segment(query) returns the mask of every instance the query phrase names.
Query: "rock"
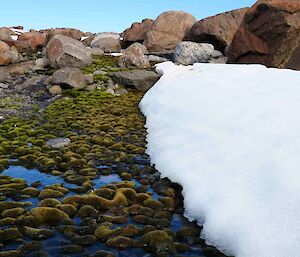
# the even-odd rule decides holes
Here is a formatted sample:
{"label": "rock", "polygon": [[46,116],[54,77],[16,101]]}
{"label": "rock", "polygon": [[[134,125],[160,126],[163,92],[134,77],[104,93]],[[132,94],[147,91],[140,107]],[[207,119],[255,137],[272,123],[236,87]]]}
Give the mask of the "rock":
{"label": "rock", "polygon": [[84,76],[80,69],[76,68],[66,67],[56,71],[51,77],[50,80],[50,84],[55,85],[67,86],[68,87],[81,89],[86,87],[86,81]]}
{"label": "rock", "polygon": [[150,31],[146,35],[145,40],[143,44],[146,46],[149,51],[157,51],[175,49],[177,44],[185,39],[189,39],[189,34],[190,30],[197,20],[190,14],[180,11],[170,11],[161,14],[155,21]]}
{"label": "rock", "polygon": [[96,36],[91,43],[91,47],[94,48],[99,48],[103,50],[103,51],[107,53],[111,53],[115,52],[119,53],[121,49],[120,36],[120,35],[116,33],[105,32],[97,35]]}
{"label": "rock", "polygon": [[87,83],[88,85],[89,83],[89,85],[94,83],[94,75],[92,74],[85,74],[84,76]]}
{"label": "rock", "polygon": [[216,50],[214,50],[210,58],[209,63],[219,63],[226,64],[227,62],[227,57],[224,56],[220,51]]}
{"label": "rock", "polygon": [[246,12],[249,8],[243,8],[219,14],[218,15],[206,18],[195,23],[191,30],[191,36],[193,41],[200,43],[208,43],[213,44],[215,48],[224,53],[226,48],[230,46],[236,31],[240,25]]}
{"label": "rock", "polygon": [[182,42],[177,45],[175,50],[173,59],[175,63],[186,65],[190,65],[196,63],[207,63],[209,60],[214,50],[214,46],[210,44],[202,43],[189,42],[185,41],[187,42]]}
{"label": "rock", "polygon": [[55,208],[49,207],[37,207],[30,210],[30,214],[34,216],[36,222],[41,225],[53,225],[53,226],[57,225],[63,221],[64,220],[68,220],[69,218],[69,216],[65,213],[62,211]]}
{"label": "rock", "polygon": [[27,236],[31,239],[36,240],[42,240],[46,239],[50,237],[54,234],[54,231],[49,229],[44,229],[46,228],[41,229],[33,228],[25,226],[24,228],[24,232],[26,236]]}
{"label": "rock", "polygon": [[30,50],[36,50],[37,48],[41,48],[45,46],[46,42],[46,35],[42,33],[36,32],[26,32],[28,33],[24,33],[20,35],[19,34],[18,41],[26,41],[30,44],[29,45]]}
{"label": "rock", "polygon": [[244,19],[235,35],[228,53],[228,63],[256,63],[265,65],[269,67],[287,68],[291,69],[300,70],[300,39],[299,35],[300,27],[300,1],[296,0],[283,1],[281,0],[260,0],[246,12]]}
{"label": "rock", "polygon": [[1,41],[0,42],[0,65],[7,65],[11,63],[13,58],[11,53],[10,48],[5,42]]}
{"label": "rock", "polygon": [[146,56],[149,62],[153,62],[158,63],[169,61],[169,59],[162,57],[154,55],[149,55],[147,56]]}
{"label": "rock", "polygon": [[98,48],[90,48],[90,50],[93,56],[94,55],[100,56],[104,55],[104,51],[102,49]]}
{"label": "rock", "polygon": [[61,35],[56,35],[51,39],[47,45],[46,50],[46,55],[49,61],[49,63],[53,68],[74,67],[82,67],[90,65],[92,62],[92,55],[90,51],[80,42],[72,38]]}
{"label": "rock", "polygon": [[144,247],[151,251],[152,252],[161,251],[165,251],[167,252],[172,250],[173,248],[173,241],[172,237],[168,235],[165,231],[159,230],[154,230],[156,231],[152,231],[145,234],[141,237],[141,242],[143,243]]}
{"label": "rock", "polygon": [[35,71],[41,70],[44,70],[49,64],[48,59],[45,57],[41,58],[35,60],[35,64],[33,68],[31,69]]}
{"label": "rock", "polygon": [[51,148],[56,149],[60,149],[66,147],[70,142],[71,144],[71,140],[68,138],[56,138],[54,139],[50,139],[45,143]]}
{"label": "rock", "polygon": [[77,29],[69,28],[54,28],[56,29],[51,29],[43,30],[39,31],[42,33],[47,34],[48,40],[49,40],[53,37],[57,35],[61,35],[69,37],[74,39],[80,41],[82,37],[83,37],[87,34]]}
{"label": "rock", "polygon": [[63,93],[61,92],[63,92],[61,87],[58,85],[54,85],[49,88],[49,93],[52,95],[58,95]]}
{"label": "rock", "polygon": [[11,31],[10,29],[5,27],[1,27],[0,30],[0,40],[3,41],[11,41],[12,39],[11,35]]}
{"label": "rock", "polygon": [[138,42],[142,43],[145,40],[147,32],[152,28],[154,21],[155,20],[149,19],[145,19],[140,23],[136,22],[132,24],[130,28],[126,29],[122,34],[123,34],[123,42],[128,43]]}
{"label": "rock", "polygon": [[20,60],[20,55],[16,47],[14,46],[13,45],[10,49],[10,51],[12,59],[12,63],[18,63]]}
{"label": "rock", "polygon": [[8,85],[5,83],[1,83],[0,81],[0,88],[3,89],[8,89]]}
{"label": "rock", "polygon": [[146,68],[150,66],[150,64],[148,60],[145,55],[148,52],[146,47],[143,45],[139,43],[135,43],[130,46],[124,51],[122,56],[120,57],[119,62],[120,67],[126,68],[135,67],[142,68]]}
{"label": "rock", "polygon": [[142,70],[132,70],[128,71],[112,72],[111,74],[114,82],[124,86],[134,87],[139,90],[144,92],[151,88],[159,79],[160,75],[152,71]]}

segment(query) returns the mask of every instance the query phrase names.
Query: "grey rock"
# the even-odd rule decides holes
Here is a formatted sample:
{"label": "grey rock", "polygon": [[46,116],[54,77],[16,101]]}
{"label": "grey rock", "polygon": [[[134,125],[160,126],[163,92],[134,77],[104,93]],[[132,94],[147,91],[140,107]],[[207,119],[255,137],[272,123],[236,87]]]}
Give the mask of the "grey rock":
{"label": "grey rock", "polygon": [[49,61],[50,65],[54,68],[73,67],[78,67],[78,68],[90,65],[92,62],[92,55],[90,50],[79,41],[69,37],[62,35],[55,35],[49,42],[46,47],[46,55]]}
{"label": "grey rock", "polygon": [[103,51],[107,53],[120,52],[121,48],[121,46],[120,35],[116,33],[106,32],[105,32],[97,35],[96,36],[91,43],[91,47],[94,48],[99,48],[103,50]]}
{"label": "grey rock", "polygon": [[92,74],[85,74],[84,76],[87,83],[88,85],[89,83],[89,85],[94,83],[94,75]]}
{"label": "grey rock", "polygon": [[169,59],[162,57],[154,55],[149,55],[147,56],[146,56],[149,62],[154,62],[159,63],[169,61]]}
{"label": "grey rock", "polygon": [[57,138],[53,139],[48,139],[50,140],[46,141],[46,146],[47,144],[50,148],[57,149],[63,148],[66,147],[70,142],[71,144],[71,140],[68,138]]}
{"label": "grey rock", "polygon": [[198,43],[185,41],[178,44],[176,47],[173,58],[174,62],[178,64],[189,65],[196,63],[208,63],[214,50],[214,46],[210,44],[202,43]]}
{"label": "grey rock", "polygon": [[68,67],[57,70],[50,79],[50,84],[55,85],[67,86],[68,87],[82,89],[86,87],[86,80],[83,74],[80,69],[76,68]]}
{"label": "grey rock", "polygon": [[4,83],[1,83],[0,81],[0,88],[3,89],[7,89],[8,87],[8,85]]}
{"label": "grey rock", "polygon": [[160,75],[152,71],[142,70],[132,70],[128,71],[124,71],[114,72],[110,73],[114,82],[121,85],[130,87],[134,87],[140,91],[144,91],[144,92],[151,88],[159,79]]}

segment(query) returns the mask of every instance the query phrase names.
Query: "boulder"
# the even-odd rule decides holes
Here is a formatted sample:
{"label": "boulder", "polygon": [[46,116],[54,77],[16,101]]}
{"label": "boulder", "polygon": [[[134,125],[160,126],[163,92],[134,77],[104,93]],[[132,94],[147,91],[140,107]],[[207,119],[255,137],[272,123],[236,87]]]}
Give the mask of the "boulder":
{"label": "boulder", "polygon": [[235,35],[228,53],[228,63],[256,63],[265,65],[269,67],[287,68],[300,70],[300,0],[260,0],[251,8],[246,12],[244,19]]}
{"label": "boulder", "polygon": [[7,65],[11,63],[13,59],[12,53],[11,53],[9,45],[8,46],[5,42],[1,41],[0,42],[0,65]]}
{"label": "boulder", "polygon": [[0,30],[0,40],[3,41],[8,41],[12,40],[11,33],[12,33],[10,29],[5,27],[1,27]]}
{"label": "boulder", "polygon": [[119,62],[120,67],[127,68],[133,67],[146,68],[150,66],[150,64],[148,60],[145,55],[148,52],[146,47],[143,45],[139,43],[135,43],[130,46],[124,51],[122,56],[120,57]]}
{"label": "boulder", "polygon": [[182,42],[177,45],[174,53],[174,57],[173,59],[175,63],[186,65],[190,65],[196,63],[208,63],[211,57],[214,50],[214,46],[210,44],[204,43],[186,42]]}
{"label": "boulder", "polygon": [[45,46],[46,42],[46,35],[42,33],[36,32],[26,32],[28,33],[24,33],[20,35],[19,35],[18,39],[19,43],[21,41],[27,41],[30,50],[36,50],[37,48],[41,48]]}
{"label": "boulder", "polygon": [[128,71],[124,71],[114,72],[110,73],[115,84],[116,83],[124,86],[133,87],[144,92],[151,88],[159,79],[160,75],[152,71],[142,70],[132,70]]}
{"label": "boulder", "polygon": [[206,18],[195,23],[191,30],[191,36],[193,41],[200,43],[208,43],[213,44],[215,48],[222,52],[225,52],[225,49],[230,46],[233,39],[235,33],[239,27],[243,19],[246,12],[247,12],[248,8],[243,8],[219,14],[218,15]]}
{"label": "boulder", "polygon": [[49,63],[53,68],[72,67],[82,67],[90,65],[92,62],[92,56],[91,51],[86,48],[82,43],[72,38],[61,35],[55,35],[49,42],[46,48],[46,55],[49,61]]}
{"label": "boulder", "polygon": [[190,14],[180,11],[171,11],[160,14],[155,21],[150,31],[146,35],[145,39],[144,44],[149,51],[155,51],[170,50],[175,49],[177,44],[185,39],[188,40],[190,36],[190,30],[197,20]]}
{"label": "boulder", "polygon": [[69,28],[53,28],[55,29],[40,30],[41,33],[43,33],[47,34],[48,40],[49,40],[53,37],[57,35],[63,35],[80,41],[82,37],[84,37],[86,34],[83,32],[77,29]]}
{"label": "boulder", "polygon": [[123,41],[129,43],[138,42],[142,43],[145,40],[147,32],[151,29],[154,22],[154,20],[150,19],[145,19],[140,23],[136,22],[132,24],[130,28],[126,29],[123,33]]}
{"label": "boulder", "polygon": [[101,33],[95,36],[96,37],[92,40],[91,45],[92,48],[99,48],[103,50],[103,51],[107,53],[120,52],[121,48],[120,35],[116,33],[108,32],[103,32],[105,33]]}
{"label": "boulder", "polygon": [[65,87],[69,87],[73,88],[82,89],[86,87],[86,81],[84,76],[80,69],[71,67],[66,67],[56,71],[51,77],[49,82],[53,85],[60,85]]}

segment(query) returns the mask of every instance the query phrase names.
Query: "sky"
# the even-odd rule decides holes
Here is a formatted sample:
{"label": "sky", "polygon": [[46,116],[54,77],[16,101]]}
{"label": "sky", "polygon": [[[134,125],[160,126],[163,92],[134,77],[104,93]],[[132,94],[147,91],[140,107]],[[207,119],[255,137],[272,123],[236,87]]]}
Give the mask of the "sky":
{"label": "sky", "polygon": [[77,28],[83,31],[98,32],[108,31],[121,32],[125,29],[131,26],[132,22],[140,21],[145,18],[150,18],[154,19],[160,14],[165,11],[174,10],[180,10],[188,12],[194,15],[198,20],[210,16],[226,11],[239,8],[253,5],[256,0],[126,0],[51,0],[47,1],[37,0],[10,0],[1,2],[0,17],[0,26],[13,26],[22,25],[27,29],[40,29],[60,27],[70,27]]}

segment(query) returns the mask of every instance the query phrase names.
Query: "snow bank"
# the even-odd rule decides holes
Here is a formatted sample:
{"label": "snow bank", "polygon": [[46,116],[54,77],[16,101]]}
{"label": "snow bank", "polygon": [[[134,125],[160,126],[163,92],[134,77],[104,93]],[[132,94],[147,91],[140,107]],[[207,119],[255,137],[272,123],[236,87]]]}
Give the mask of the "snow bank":
{"label": "snow bank", "polygon": [[202,236],[207,242],[227,254],[239,257],[300,257],[300,114],[300,71],[269,69],[259,65],[238,65],[198,64],[186,67],[178,66],[168,62],[158,65],[158,69],[164,74],[155,86],[149,90],[139,105],[147,119],[146,126],[148,130],[148,149],[152,162],[163,175],[182,185],[186,215],[189,219],[194,219],[204,226]]}

